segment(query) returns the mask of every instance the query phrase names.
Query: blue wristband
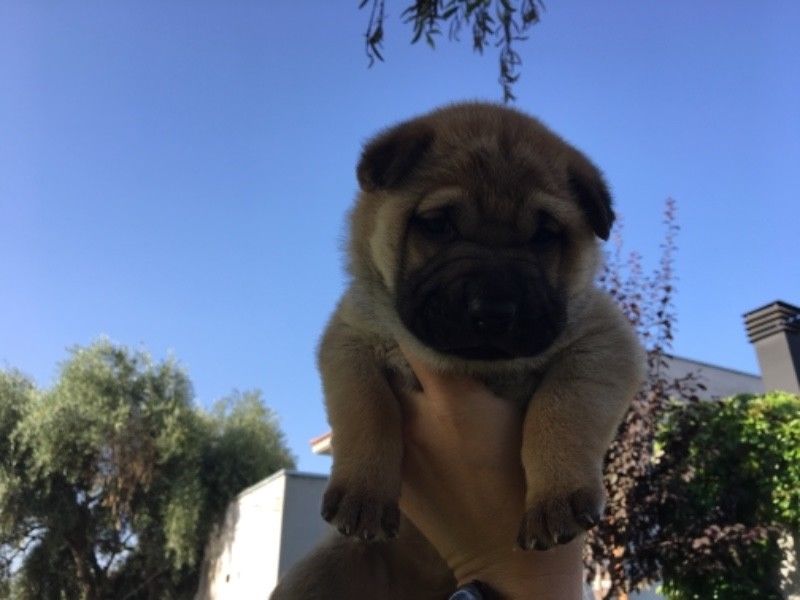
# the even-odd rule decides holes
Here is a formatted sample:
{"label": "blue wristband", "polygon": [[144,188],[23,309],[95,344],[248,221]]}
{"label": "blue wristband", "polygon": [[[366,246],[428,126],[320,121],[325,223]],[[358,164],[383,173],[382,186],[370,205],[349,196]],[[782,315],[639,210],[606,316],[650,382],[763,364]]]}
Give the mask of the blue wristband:
{"label": "blue wristband", "polygon": [[498,598],[498,596],[484,584],[478,581],[474,581],[457,589],[455,593],[450,596],[449,600],[491,600],[494,598]]}

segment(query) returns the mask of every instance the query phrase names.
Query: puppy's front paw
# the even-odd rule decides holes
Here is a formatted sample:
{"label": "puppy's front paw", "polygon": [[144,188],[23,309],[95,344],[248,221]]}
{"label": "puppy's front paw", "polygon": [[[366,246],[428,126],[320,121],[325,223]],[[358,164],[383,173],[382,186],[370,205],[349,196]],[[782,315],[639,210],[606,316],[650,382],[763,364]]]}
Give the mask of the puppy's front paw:
{"label": "puppy's front paw", "polygon": [[523,549],[546,550],[556,545],[568,543],[578,534],[593,527],[599,522],[603,506],[603,493],[601,488],[584,487],[572,492],[560,494],[543,494],[528,504],[528,509],[522,520],[517,540],[519,546]]}
{"label": "puppy's front paw", "polygon": [[389,498],[357,486],[348,486],[331,483],[323,496],[321,514],[324,519],[336,527],[343,535],[356,537],[369,541],[379,536],[388,539],[397,537],[400,521],[400,513],[396,498]]}

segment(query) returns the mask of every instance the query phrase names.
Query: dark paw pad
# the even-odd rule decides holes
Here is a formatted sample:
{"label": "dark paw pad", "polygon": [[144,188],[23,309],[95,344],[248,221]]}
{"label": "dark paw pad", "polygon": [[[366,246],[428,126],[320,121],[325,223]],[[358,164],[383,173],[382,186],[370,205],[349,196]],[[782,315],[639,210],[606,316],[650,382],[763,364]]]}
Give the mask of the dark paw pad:
{"label": "dark paw pad", "polygon": [[343,535],[356,537],[368,541],[378,537],[389,539],[397,537],[400,520],[400,512],[396,501],[383,499],[365,492],[348,492],[345,488],[332,486],[324,493],[321,512],[322,517],[338,529]]}
{"label": "dark paw pad", "polygon": [[585,488],[562,495],[545,496],[531,504],[523,518],[520,527],[517,542],[522,549],[546,550],[554,546],[567,543],[580,533],[596,525],[599,521],[602,508],[602,493]]}

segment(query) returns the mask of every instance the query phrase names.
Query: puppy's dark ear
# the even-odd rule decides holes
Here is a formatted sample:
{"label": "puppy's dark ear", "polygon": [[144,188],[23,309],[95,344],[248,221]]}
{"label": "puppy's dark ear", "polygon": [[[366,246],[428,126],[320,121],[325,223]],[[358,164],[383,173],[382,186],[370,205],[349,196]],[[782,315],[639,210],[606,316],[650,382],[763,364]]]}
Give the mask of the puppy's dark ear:
{"label": "puppy's dark ear", "polygon": [[590,225],[598,237],[604,240],[608,240],[615,217],[612,207],[612,201],[610,193],[601,172],[590,162],[582,156],[572,161],[568,168],[568,182],[571,192],[585,214]]}
{"label": "puppy's dark ear", "polygon": [[433,129],[424,123],[414,122],[400,125],[376,137],[366,145],[357,168],[357,176],[361,188],[366,191],[375,191],[381,189],[390,189],[398,186],[407,178],[429,149],[434,139]]}

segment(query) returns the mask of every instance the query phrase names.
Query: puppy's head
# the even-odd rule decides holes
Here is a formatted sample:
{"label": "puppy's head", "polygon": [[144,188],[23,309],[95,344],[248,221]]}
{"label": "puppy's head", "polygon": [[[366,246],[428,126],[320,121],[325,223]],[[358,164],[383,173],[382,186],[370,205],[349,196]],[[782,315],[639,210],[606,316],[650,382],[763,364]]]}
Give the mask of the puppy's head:
{"label": "puppy's head", "polygon": [[591,287],[598,262],[598,238],[607,240],[614,219],[609,192],[598,169],[582,154],[531,117],[504,107],[477,103],[451,106],[403,123],[378,135],[365,146],[357,171],[361,192],[352,215],[351,271],[355,278],[385,292],[371,296],[391,303],[403,326],[424,345],[442,354],[477,360],[506,360],[537,355],[550,346],[569,322],[570,307]]}

